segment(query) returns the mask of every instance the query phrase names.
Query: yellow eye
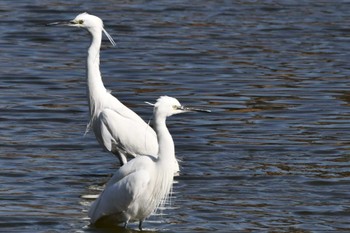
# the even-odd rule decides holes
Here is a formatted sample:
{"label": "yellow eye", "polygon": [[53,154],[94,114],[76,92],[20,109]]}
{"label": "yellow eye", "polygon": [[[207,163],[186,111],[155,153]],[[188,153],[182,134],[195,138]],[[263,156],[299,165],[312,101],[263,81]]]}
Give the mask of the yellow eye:
{"label": "yellow eye", "polygon": [[83,24],[84,22],[84,20],[80,20],[79,19],[78,24]]}

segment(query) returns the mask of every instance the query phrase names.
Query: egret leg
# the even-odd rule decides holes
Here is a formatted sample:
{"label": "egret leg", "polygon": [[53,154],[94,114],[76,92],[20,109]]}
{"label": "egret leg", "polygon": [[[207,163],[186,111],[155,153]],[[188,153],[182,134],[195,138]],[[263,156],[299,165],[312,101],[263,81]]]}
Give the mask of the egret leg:
{"label": "egret leg", "polygon": [[127,228],[128,221],[125,221],[124,226],[122,227]]}
{"label": "egret leg", "polygon": [[142,231],[142,225],[143,221],[141,220],[140,219],[139,226],[139,230]]}
{"label": "egret leg", "polygon": [[123,166],[126,162],[127,164],[127,159],[125,154],[117,149],[119,148],[117,147],[115,142],[112,142],[112,146],[111,151],[118,159],[120,163],[120,166]]}
{"label": "egret leg", "polygon": [[118,159],[120,163],[120,166],[123,166],[127,161],[125,157],[125,156],[118,152],[118,153],[115,154]]}

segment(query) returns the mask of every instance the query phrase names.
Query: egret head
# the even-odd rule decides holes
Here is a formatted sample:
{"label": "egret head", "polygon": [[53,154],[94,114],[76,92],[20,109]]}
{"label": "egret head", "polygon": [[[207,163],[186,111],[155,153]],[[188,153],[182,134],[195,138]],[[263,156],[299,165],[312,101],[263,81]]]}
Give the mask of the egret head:
{"label": "egret head", "polygon": [[48,24],[50,26],[59,26],[59,25],[76,27],[83,28],[87,30],[92,34],[103,31],[108,38],[114,47],[115,43],[113,39],[109,34],[104,28],[103,21],[98,17],[85,12],[76,16],[73,20],[56,22]]}
{"label": "egret head", "polygon": [[85,28],[89,30],[89,29],[93,28],[97,28],[102,30],[103,26],[103,22],[99,17],[92,15],[89,14],[85,12],[78,15],[72,20],[67,24],[69,26]]}
{"label": "egret head", "polygon": [[184,112],[184,108],[177,99],[172,97],[166,96],[161,96],[161,97],[157,99],[157,101],[154,105],[154,112],[160,114],[164,115],[167,117],[172,115],[177,114]]}
{"label": "egret head", "polygon": [[185,107],[175,98],[167,96],[162,96],[158,98],[156,103],[154,104],[150,104],[154,106],[154,114],[161,115],[168,117],[172,115],[181,113],[186,112],[190,112],[194,111],[199,112],[210,112],[210,110],[206,110],[194,108]]}

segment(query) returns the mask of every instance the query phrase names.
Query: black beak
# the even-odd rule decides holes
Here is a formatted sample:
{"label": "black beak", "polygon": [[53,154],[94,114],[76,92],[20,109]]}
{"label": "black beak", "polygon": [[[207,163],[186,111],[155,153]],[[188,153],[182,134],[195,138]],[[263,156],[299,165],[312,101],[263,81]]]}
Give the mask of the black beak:
{"label": "black beak", "polygon": [[212,111],[210,110],[202,109],[187,107],[182,106],[181,109],[185,111],[192,112],[202,112],[209,113]]}
{"label": "black beak", "polygon": [[75,24],[73,21],[56,21],[58,22],[54,22],[46,24],[46,26],[71,26]]}

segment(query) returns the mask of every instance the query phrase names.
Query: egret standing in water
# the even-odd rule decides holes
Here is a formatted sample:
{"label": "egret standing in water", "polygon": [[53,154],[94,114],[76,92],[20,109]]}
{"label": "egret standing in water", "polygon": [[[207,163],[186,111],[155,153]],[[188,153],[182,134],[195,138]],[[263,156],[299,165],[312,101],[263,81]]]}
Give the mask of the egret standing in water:
{"label": "egret standing in water", "polygon": [[[99,66],[100,64],[100,50],[103,31],[112,44],[115,45],[114,41],[104,28],[103,22],[99,17],[86,13],[82,13],[72,20],[68,22],[56,22],[48,25],[63,25],[82,28],[86,29],[92,35],[92,41],[88,50],[87,63],[87,81],[88,97],[90,113],[90,121],[87,129],[92,128],[98,142],[107,150],[113,153],[119,158],[121,165],[125,164],[128,158],[132,158],[143,154],[157,156],[158,148],[157,136],[153,129],[139,116],[135,112],[128,108],[123,104],[108,91],[103,84]],[[175,173],[179,172],[179,166],[176,158],[173,158],[173,170]]]}
{"label": "egret standing in water", "polygon": [[92,224],[107,221],[109,222],[124,223],[125,228],[129,221],[139,221],[139,229],[142,230],[142,223],[148,217],[161,205],[165,203],[165,201],[169,194],[172,186],[174,174],[173,169],[173,162],[175,158],[175,151],[173,139],[166,126],[166,118],[172,115],[192,111],[200,111],[209,112],[204,110],[183,107],[176,98],[165,96],[161,96],[157,101],[154,107],[153,121],[159,145],[157,158],[145,155],[136,157],[120,168],[112,177],[99,197],[92,205],[89,211],[89,215]]}

